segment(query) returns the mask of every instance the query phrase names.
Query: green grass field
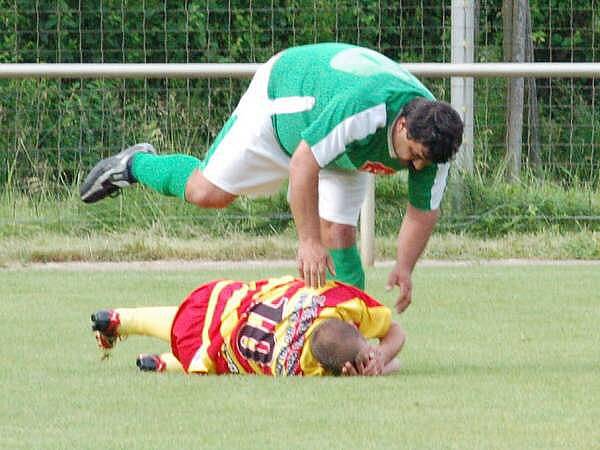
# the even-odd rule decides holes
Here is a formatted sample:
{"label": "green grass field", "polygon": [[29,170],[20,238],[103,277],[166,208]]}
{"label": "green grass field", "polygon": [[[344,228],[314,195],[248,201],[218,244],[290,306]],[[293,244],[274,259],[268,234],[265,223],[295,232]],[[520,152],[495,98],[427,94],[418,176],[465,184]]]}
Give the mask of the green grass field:
{"label": "green grass field", "polygon": [[[119,343],[112,358],[101,363],[89,325],[89,314],[100,307],[175,304],[200,282],[223,277],[250,279],[286,273],[287,269],[256,268],[252,270],[206,271],[72,271],[24,269],[0,271],[1,343],[0,380],[4,397],[0,407],[0,448],[98,448],[102,449],[165,448],[273,448],[341,448],[570,449],[600,449],[600,266],[507,266],[421,267],[416,270],[413,305],[399,318],[409,337],[401,358],[403,369],[398,375],[382,378],[273,379],[264,377],[203,377],[138,373],[134,363],[137,353],[166,350],[164,343],[135,337]],[[391,306],[395,296],[382,290],[388,270],[379,268],[368,271],[369,292]]]}

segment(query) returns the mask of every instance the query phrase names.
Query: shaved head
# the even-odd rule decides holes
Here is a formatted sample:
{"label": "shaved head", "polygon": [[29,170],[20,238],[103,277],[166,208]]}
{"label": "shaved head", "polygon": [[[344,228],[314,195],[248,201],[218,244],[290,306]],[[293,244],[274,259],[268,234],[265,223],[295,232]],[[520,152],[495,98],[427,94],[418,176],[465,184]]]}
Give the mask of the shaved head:
{"label": "shaved head", "polygon": [[335,375],[340,375],[345,362],[354,362],[356,357],[359,352],[367,343],[356,327],[351,324],[339,319],[327,319],[317,326],[312,335],[311,342],[311,350],[314,356],[324,368]]}

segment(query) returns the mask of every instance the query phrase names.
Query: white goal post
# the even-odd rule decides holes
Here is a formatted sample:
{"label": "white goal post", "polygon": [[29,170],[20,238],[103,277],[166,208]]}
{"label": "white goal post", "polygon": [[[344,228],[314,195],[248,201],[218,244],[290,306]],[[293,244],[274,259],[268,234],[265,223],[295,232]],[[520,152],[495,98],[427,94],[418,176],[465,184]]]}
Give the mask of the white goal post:
{"label": "white goal post", "polygon": [[[34,63],[21,64],[17,63],[1,63],[0,68],[0,79],[42,78],[46,79],[69,78],[102,78],[125,79],[162,78],[184,79],[193,78],[250,78],[261,64],[226,63],[214,64],[208,63],[188,64],[158,63],[136,64],[102,63],[76,64],[58,63],[54,64]],[[402,66],[416,76],[435,78],[458,77],[538,77],[589,78],[600,77],[600,63],[421,63],[406,63]]]}

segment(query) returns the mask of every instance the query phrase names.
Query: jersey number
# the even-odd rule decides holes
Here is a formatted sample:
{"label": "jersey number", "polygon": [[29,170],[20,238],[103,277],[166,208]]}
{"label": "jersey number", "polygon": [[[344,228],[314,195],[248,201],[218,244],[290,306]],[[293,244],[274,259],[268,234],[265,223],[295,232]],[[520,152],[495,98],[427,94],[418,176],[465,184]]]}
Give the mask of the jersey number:
{"label": "jersey number", "polygon": [[[257,362],[262,365],[268,365],[272,361],[275,344],[275,337],[274,333],[276,325],[282,320],[285,303],[286,298],[281,298],[278,302],[271,305],[260,303],[253,307],[250,313],[249,317],[255,325],[245,324],[240,330],[238,335],[237,344],[241,354],[246,358]],[[258,322],[262,325],[257,326]]]}

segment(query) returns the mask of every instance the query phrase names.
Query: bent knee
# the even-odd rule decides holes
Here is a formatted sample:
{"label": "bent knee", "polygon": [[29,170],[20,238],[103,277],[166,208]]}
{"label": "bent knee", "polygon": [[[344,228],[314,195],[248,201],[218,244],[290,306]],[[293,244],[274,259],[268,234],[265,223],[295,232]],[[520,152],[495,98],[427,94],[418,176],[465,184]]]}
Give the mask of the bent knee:
{"label": "bent knee", "polygon": [[225,208],[236,198],[233,195],[225,192],[209,191],[200,191],[193,189],[186,192],[186,201],[202,208]]}
{"label": "bent knee", "polygon": [[346,248],[356,244],[356,227],[351,225],[336,223],[321,219],[321,231],[324,244],[331,248]]}
{"label": "bent knee", "polygon": [[223,208],[229,205],[236,197],[236,196],[221,189],[206,179],[200,171],[196,171],[190,178],[186,186],[185,195],[186,201],[202,208]]}

